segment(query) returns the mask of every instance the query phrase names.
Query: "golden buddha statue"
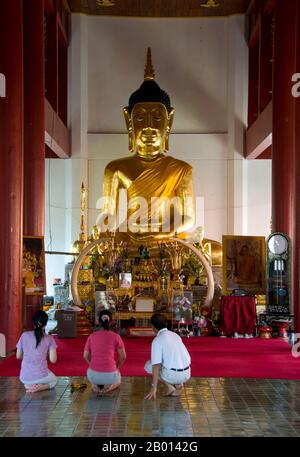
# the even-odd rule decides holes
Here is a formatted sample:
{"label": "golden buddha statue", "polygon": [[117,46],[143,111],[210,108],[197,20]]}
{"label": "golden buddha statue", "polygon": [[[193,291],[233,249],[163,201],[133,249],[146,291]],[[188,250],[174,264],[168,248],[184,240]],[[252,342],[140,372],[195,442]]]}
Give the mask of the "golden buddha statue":
{"label": "golden buddha statue", "polygon": [[23,273],[23,278],[25,282],[25,289],[33,289],[36,287],[35,282],[35,277],[38,276],[29,266],[28,270]]}
{"label": "golden buddha statue", "polygon": [[[74,266],[71,285],[72,293],[75,303],[81,303],[77,287],[77,280],[84,257],[91,251],[102,244],[108,245],[105,254],[111,271],[123,245],[127,246],[137,244],[148,248],[155,257],[160,248],[160,243],[174,242],[171,238],[177,238],[173,260],[173,266],[179,275],[181,249],[176,244],[184,246],[195,254],[203,265],[208,277],[208,289],[205,304],[212,303],[214,285],[211,267],[201,252],[184,241],[184,234],[193,228],[196,220],[193,186],[192,167],[187,163],[168,155],[169,147],[169,136],[175,114],[168,95],[154,80],[154,73],[151,61],[151,51],[148,49],[144,80],[140,87],[130,96],[128,106],[123,109],[129,140],[129,149],[132,155],[111,162],[105,167],[103,187],[103,196],[97,204],[100,213],[96,222],[98,229],[94,230],[90,244],[84,248]],[[145,261],[150,270],[155,273],[154,268]],[[137,246],[132,246],[132,253]],[[170,249],[175,247],[171,244]]]}
{"label": "golden buddha statue", "polygon": [[[166,155],[169,148],[169,135],[173,120],[174,112],[168,94],[162,90],[154,80],[154,73],[151,61],[151,51],[148,47],[147,61],[145,69],[144,81],[138,90],[133,93],[130,97],[128,106],[123,109],[129,137],[129,150],[135,154],[110,162],[106,167],[104,177],[102,212],[97,222],[101,235],[108,231],[117,232],[117,238],[123,238],[126,231],[132,240],[140,241],[170,237],[185,231],[194,225],[195,217],[195,211],[192,176],[192,167],[185,162]],[[122,217],[120,208],[122,191],[125,197],[126,209]]]}

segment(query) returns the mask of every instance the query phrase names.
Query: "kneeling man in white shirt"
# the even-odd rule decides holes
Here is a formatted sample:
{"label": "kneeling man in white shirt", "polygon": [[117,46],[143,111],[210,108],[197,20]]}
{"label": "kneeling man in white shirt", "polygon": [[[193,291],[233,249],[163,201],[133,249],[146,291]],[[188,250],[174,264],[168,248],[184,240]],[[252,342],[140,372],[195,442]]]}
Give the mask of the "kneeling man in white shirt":
{"label": "kneeling man in white shirt", "polygon": [[144,368],[147,373],[152,374],[152,386],[150,391],[145,397],[145,399],[156,399],[158,379],[162,380],[167,386],[167,396],[179,396],[184,383],[190,379],[191,375],[191,368],[190,370],[191,359],[189,354],[179,335],[167,329],[167,320],[162,314],[156,313],[151,318],[151,323],[157,335],[152,342],[151,349],[151,360],[147,361]]}

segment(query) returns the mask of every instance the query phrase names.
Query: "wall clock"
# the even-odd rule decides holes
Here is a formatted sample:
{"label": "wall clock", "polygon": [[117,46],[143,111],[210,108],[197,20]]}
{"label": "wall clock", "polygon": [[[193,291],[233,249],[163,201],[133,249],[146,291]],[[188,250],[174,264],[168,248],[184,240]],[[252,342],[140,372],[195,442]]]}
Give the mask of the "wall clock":
{"label": "wall clock", "polygon": [[288,240],[286,236],[280,233],[273,233],[268,239],[268,248],[272,254],[279,255],[281,255],[288,251]]}
{"label": "wall clock", "polygon": [[289,293],[290,287],[290,242],[288,237],[286,234],[279,232],[275,232],[270,235],[267,240],[266,258],[266,265],[267,279],[266,283],[267,287],[267,313],[272,313],[285,315],[290,313]]}

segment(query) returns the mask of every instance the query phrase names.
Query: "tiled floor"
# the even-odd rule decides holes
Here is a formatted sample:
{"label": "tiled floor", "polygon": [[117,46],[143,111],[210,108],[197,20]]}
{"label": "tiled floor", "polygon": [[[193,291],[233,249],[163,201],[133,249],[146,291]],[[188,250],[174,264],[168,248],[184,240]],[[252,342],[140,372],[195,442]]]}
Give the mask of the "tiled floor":
{"label": "tiled floor", "polygon": [[162,397],[163,390],[160,386],[158,399],[154,401],[144,400],[144,395],[149,390],[150,378],[124,378],[120,390],[106,397],[96,397],[91,391],[89,386],[83,392],[77,391],[71,392],[70,382],[86,382],[85,378],[73,378],[61,377],[55,390],[32,394],[25,394],[24,389],[17,378],[5,377],[0,379],[0,436],[59,436],[63,437],[76,436],[109,436],[113,437],[126,436],[143,437],[178,436],[191,437],[210,436],[300,436],[300,381],[251,379],[192,378],[186,386],[180,398]]}

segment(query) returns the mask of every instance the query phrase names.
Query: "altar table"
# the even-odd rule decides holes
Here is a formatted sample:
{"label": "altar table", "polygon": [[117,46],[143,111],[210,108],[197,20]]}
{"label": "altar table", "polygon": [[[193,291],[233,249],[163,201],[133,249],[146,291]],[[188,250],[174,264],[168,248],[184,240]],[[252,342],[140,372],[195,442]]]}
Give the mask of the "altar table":
{"label": "altar table", "polygon": [[227,336],[232,336],[236,332],[240,334],[251,334],[255,331],[256,323],[256,307],[255,298],[251,296],[222,296],[220,308],[221,320],[220,331],[224,333]]}

